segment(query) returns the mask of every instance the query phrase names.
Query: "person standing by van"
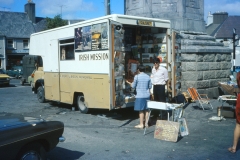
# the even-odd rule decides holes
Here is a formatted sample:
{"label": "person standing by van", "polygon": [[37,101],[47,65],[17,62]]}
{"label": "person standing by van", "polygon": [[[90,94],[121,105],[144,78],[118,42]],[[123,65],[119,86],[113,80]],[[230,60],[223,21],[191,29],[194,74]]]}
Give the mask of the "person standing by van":
{"label": "person standing by van", "polygon": [[169,78],[168,77],[168,72],[166,68],[161,66],[160,65],[160,60],[158,57],[154,62],[154,67],[153,65],[151,77],[153,86],[153,91],[154,101],[162,102],[166,102],[165,87],[165,86],[167,83]]}
{"label": "person standing by van", "polygon": [[[137,93],[135,97],[136,97],[134,108],[135,111],[139,111],[139,114],[140,124],[136,125],[135,128],[143,129],[145,127],[143,126],[148,127],[148,124],[146,123],[148,119],[149,111],[147,107],[147,101],[150,100],[150,90],[152,86],[150,77],[145,72],[144,74],[145,69],[144,66],[139,65],[137,69],[138,73],[138,74],[134,76],[134,80],[133,83],[131,83],[127,81],[125,81],[133,87],[131,88],[135,88]],[[146,124],[144,126],[144,119]]]}

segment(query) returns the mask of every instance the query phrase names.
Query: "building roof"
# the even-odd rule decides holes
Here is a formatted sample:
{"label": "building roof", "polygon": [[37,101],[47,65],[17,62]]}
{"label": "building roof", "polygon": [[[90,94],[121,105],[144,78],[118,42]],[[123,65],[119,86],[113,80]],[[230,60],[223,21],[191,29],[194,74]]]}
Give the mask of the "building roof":
{"label": "building roof", "polygon": [[6,37],[17,38],[30,38],[30,35],[33,33],[41,31],[46,30],[46,22],[45,18],[41,17],[36,17],[36,24],[33,24],[32,21],[29,20],[27,13],[17,12],[12,12],[0,11],[0,34],[6,36]]}
{"label": "building roof", "polygon": [[206,33],[211,36],[215,36],[214,35],[216,31],[220,26],[220,24],[215,24],[213,23],[209,25],[206,27]]}
{"label": "building roof", "polygon": [[0,31],[3,35],[7,37],[20,38],[29,38],[32,33],[35,33],[35,29],[33,24],[28,18],[28,17],[27,13],[13,12],[0,11]]}
{"label": "building roof", "polygon": [[[236,30],[236,32],[240,37],[240,16],[228,16],[225,21],[222,22],[224,23],[218,24],[213,24],[209,25],[206,29],[206,31],[209,35],[213,36],[217,39],[224,39],[222,38],[232,39],[233,35],[233,28],[237,29]],[[214,29],[215,27],[215,31]]]}
{"label": "building roof", "polygon": [[[34,24],[35,30],[37,32],[43,31],[47,29],[47,23],[46,19],[41,19],[43,20],[38,21],[38,23]],[[36,19],[36,21],[37,21],[37,20]]]}

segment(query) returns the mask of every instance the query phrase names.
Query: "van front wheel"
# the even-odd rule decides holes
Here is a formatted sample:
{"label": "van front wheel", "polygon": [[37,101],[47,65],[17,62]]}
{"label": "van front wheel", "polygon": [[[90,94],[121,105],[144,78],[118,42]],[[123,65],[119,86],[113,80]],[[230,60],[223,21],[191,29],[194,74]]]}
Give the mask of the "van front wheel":
{"label": "van front wheel", "polygon": [[45,101],[45,94],[44,96],[45,92],[44,94],[44,89],[41,85],[39,88],[38,86],[37,92],[37,96],[38,100],[40,103],[44,103]]}
{"label": "van front wheel", "polygon": [[84,102],[85,100],[84,101],[84,96],[78,96],[77,99],[77,103],[78,109],[79,109],[81,113],[87,113],[88,112],[88,108],[86,106]]}

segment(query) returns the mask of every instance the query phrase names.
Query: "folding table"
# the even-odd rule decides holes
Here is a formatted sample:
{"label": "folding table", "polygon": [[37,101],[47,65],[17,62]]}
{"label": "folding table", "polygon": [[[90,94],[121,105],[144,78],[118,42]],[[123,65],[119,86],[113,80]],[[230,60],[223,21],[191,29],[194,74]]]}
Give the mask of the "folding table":
{"label": "folding table", "polygon": [[[149,115],[147,121],[146,125],[147,124],[148,124],[151,113],[152,110],[155,109],[162,110],[160,111],[164,110],[168,112],[168,122],[169,120],[169,112],[172,111],[172,115],[175,115],[174,114],[174,110],[177,108],[182,106],[184,104],[174,104],[161,102],[153,101],[148,101],[147,104],[147,106],[150,111],[149,110]],[[144,136],[146,131],[146,126],[144,130]],[[172,117],[172,122],[173,120],[173,116]]]}
{"label": "folding table", "polygon": [[[222,104],[221,107],[222,110],[223,108],[223,103],[228,101],[232,101],[233,102],[237,100],[237,97],[232,95],[223,95],[221,96],[218,97],[219,102],[220,100]],[[222,114],[221,113],[223,112],[220,112],[220,122],[222,119]]]}

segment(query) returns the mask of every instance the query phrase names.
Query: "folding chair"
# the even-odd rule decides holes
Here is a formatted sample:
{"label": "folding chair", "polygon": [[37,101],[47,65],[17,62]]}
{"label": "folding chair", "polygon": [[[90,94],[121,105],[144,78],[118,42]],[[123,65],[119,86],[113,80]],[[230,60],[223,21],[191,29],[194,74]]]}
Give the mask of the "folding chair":
{"label": "folding chair", "polygon": [[[209,104],[213,110],[213,107],[211,103],[210,104],[210,100],[207,95],[208,94],[199,94],[197,90],[195,88],[191,87],[189,89],[188,87],[188,92],[192,99],[192,100],[197,101],[198,101],[202,108],[204,111],[204,109],[203,105],[206,104],[208,105]],[[204,98],[200,97],[203,96],[204,96]]]}

